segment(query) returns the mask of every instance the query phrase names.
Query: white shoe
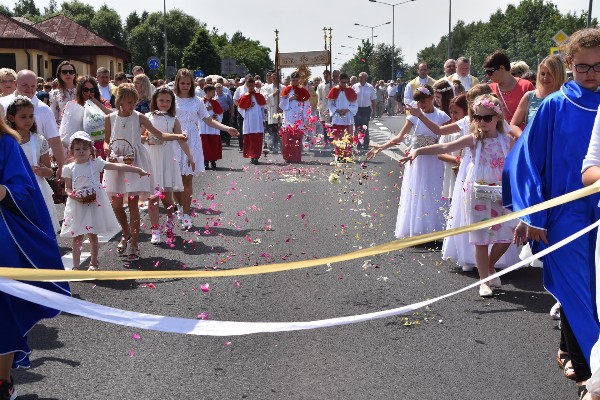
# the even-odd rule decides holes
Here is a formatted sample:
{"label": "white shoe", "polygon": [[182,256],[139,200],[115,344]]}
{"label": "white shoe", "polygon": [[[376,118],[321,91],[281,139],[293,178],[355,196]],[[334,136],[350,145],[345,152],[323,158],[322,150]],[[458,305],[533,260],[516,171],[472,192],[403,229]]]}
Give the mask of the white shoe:
{"label": "white shoe", "polygon": [[489,298],[493,297],[493,292],[489,285],[486,283],[484,283],[480,285],[479,292],[480,297],[485,298]]}
{"label": "white shoe", "polygon": [[488,285],[492,288],[501,288],[501,281],[499,277],[497,277],[487,282]]}
{"label": "white shoe", "polygon": [[181,207],[182,206],[177,206],[176,216],[179,222],[181,223],[183,216],[183,211]]}
{"label": "white shoe", "polygon": [[171,231],[174,229],[175,225],[174,219],[169,217],[165,225],[165,231]]}
{"label": "white shoe", "polygon": [[150,242],[152,244],[157,244],[161,243],[161,237],[160,230],[156,229],[157,230],[153,229],[152,232],[152,234]]}
{"label": "white shoe", "polygon": [[140,203],[139,204],[139,209],[142,211],[146,211],[148,208],[148,202],[142,202]]}
{"label": "white shoe", "polygon": [[462,271],[465,272],[469,272],[473,271],[474,267],[471,265],[466,265],[462,266]]}
{"label": "white shoe", "polygon": [[189,215],[185,214],[184,213],[182,217],[181,224],[183,229],[188,229],[192,227],[193,226],[192,219]]}
{"label": "white shoe", "polygon": [[560,311],[561,306],[560,303],[557,302],[551,309],[550,311],[550,315],[553,320],[560,320],[560,315],[561,309]]}

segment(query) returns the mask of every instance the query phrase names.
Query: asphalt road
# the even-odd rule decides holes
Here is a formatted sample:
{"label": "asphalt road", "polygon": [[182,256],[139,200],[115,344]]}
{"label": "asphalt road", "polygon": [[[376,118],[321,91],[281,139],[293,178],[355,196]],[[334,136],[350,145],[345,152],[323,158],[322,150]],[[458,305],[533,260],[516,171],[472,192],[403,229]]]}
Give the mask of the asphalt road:
{"label": "asphalt road", "polygon": [[[494,299],[482,300],[473,289],[410,315],[326,329],[217,338],[180,335],[132,329],[64,314],[40,324],[31,333],[32,369],[13,373],[21,399],[508,399],[576,399],[576,386],[561,375],[555,361],[559,337],[558,324],[547,315],[555,300],[541,287],[541,269],[525,268],[507,276]],[[150,245],[148,228],[142,233],[142,260],[130,266],[141,270],[222,269],[335,255],[393,240],[400,184],[398,163],[383,155],[362,170],[360,163],[343,167],[339,186],[327,182],[333,169],[329,155],[305,155],[303,164],[287,165],[275,154],[256,167],[241,157],[236,147],[226,148],[219,171],[210,171],[195,180],[195,197],[199,206],[194,228],[189,232],[178,231],[174,247]],[[465,273],[452,264],[441,260],[439,250],[431,245],[360,260],[300,270],[237,278],[239,288],[231,277],[206,280],[151,280],[72,283],[75,297],[127,310],[195,319],[203,311],[213,320],[252,321],[308,321],[379,311],[417,302],[453,291],[477,280],[476,272]],[[114,239],[100,248],[101,269],[122,270]],[[382,140],[400,129],[404,117],[392,117],[372,125],[375,140]],[[68,241],[60,240],[62,253],[70,251]],[[203,283],[210,283],[210,293],[198,290]]]}

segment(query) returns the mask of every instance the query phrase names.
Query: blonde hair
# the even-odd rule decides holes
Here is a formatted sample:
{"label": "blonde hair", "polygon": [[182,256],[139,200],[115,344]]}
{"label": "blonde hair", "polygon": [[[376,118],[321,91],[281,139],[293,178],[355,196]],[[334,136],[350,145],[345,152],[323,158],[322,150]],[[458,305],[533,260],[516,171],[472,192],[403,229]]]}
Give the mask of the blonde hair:
{"label": "blonde hair", "polygon": [[[499,118],[496,126],[496,130],[502,134],[504,134],[504,117],[500,103],[497,97],[496,97],[491,94],[484,94],[477,97],[473,100],[472,105],[469,109],[474,111],[477,107],[481,107],[485,108],[489,110],[493,110]],[[477,124],[474,118],[470,118],[470,129],[471,133],[475,136],[476,140],[481,141],[483,147],[485,137],[479,129],[477,129]]]}
{"label": "blonde hair", "polygon": [[126,98],[130,98],[134,99],[137,104],[139,97],[137,91],[132,83],[123,83],[118,86],[115,102],[116,109],[120,109],[122,101]]}
{"label": "blonde hair", "polygon": [[538,68],[536,80],[536,86],[539,87],[541,86],[540,77],[541,67],[546,67],[549,71],[550,75],[553,79],[554,85],[552,92],[558,91],[563,84],[567,80],[565,65],[561,57],[557,55],[551,55],[544,58],[539,65]]}
{"label": "blonde hair", "polygon": [[137,74],[133,79],[134,83],[138,81],[141,83],[142,88],[141,93],[138,93],[138,100],[151,100],[153,93],[154,93],[153,86],[147,75],[143,74]]}

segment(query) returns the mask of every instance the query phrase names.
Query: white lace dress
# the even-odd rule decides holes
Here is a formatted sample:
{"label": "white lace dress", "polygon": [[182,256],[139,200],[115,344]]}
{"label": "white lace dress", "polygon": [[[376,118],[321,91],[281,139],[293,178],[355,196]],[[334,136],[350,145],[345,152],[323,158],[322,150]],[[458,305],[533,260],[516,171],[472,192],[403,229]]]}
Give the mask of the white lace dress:
{"label": "white lace dress", "polygon": [[205,171],[204,164],[204,159],[199,127],[200,122],[205,118],[210,117],[202,100],[195,96],[190,98],[186,98],[176,97],[176,108],[177,118],[180,122],[181,126],[183,132],[188,134],[188,144],[195,163],[195,171],[188,164],[187,157],[180,147],[175,150],[175,155],[179,163],[180,170],[182,175],[197,175]]}
{"label": "white lace dress", "polygon": [[[38,166],[41,155],[49,153],[49,146],[45,138],[38,134],[31,132],[29,141],[25,143],[21,143],[21,147],[25,154],[31,166]],[[54,230],[54,232],[58,232],[60,229],[60,225],[57,210],[52,197],[53,191],[45,178],[35,175],[36,179],[44,198],[46,206],[49,212]]]}
{"label": "white lace dress", "polygon": [[[134,111],[129,117],[119,117],[116,112],[110,114],[111,130],[111,140],[112,146],[110,151],[119,156],[125,155],[133,150],[135,154],[135,159],[133,165],[141,168],[148,172],[152,171],[152,166],[149,154],[141,142],[141,130],[139,118],[140,113]],[[113,196],[122,195],[147,197],[154,192],[154,182],[152,176],[141,176],[137,173],[112,170],[107,170],[104,174],[103,183],[109,196]]]}
{"label": "white lace dress", "polygon": [[63,237],[74,237],[87,234],[105,234],[119,231],[120,227],[111,206],[110,200],[106,192],[100,183],[100,174],[107,162],[98,157],[83,164],[71,163],[64,166],[62,176],[71,180],[73,190],[84,190],[93,188],[96,193],[96,201],[92,203],[84,204],[68,197],[65,208],[65,215],[60,235]]}
{"label": "white lace dress", "polygon": [[[152,165],[152,175],[154,179],[155,187],[162,191],[171,192],[179,192],[183,190],[183,186],[179,164],[176,155],[176,149],[181,149],[177,141],[162,141],[149,133],[149,140],[144,145],[148,152]],[[148,113],[147,116],[155,128],[162,132],[169,133],[173,133],[174,125],[177,119],[166,114],[154,114]]]}

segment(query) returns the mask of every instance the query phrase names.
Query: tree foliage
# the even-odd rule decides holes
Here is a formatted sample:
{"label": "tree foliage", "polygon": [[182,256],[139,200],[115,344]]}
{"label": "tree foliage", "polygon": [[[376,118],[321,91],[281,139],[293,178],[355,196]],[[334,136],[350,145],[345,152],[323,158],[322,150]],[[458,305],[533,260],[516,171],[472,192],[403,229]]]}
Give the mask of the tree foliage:
{"label": "tree foliage", "polygon": [[261,45],[259,41],[252,40],[246,37],[239,31],[235,32],[229,41],[226,34],[219,35],[217,30],[213,29],[211,33],[211,40],[215,46],[221,59],[230,58],[235,60],[237,65],[244,65],[250,74],[258,74],[263,75],[266,71],[270,70],[274,67],[273,62],[270,58],[270,49]]}
{"label": "tree foliage", "polygon": [[13,12],[16,16],[22,16],[26,17],[31,18],[39,17],[41,15],[39,10],[36,6],[34,0],[18,0],[15,5]]}
{"label": "tree foliage", "polygon": [[120,17],[118,13],[104,4],[95,13],[91,21],[91,25],[90,26],[91,30],[97,33],[104,38],[114,43],[122,46],[125,44],[124,39],[124,32]]}
{"label": "tree foliage", "polygon": [[380,43],[375,46],[368,41],[363,40],[352,59],[342,65],[341,70],[351,76],[357,76],[361,72],[367,72],[372,80],[388,80],[392,79],[392,55],[394,58],[394,72],[401,71],[404,75],[408,67],[405,63],[401,48],[396,47],[394,52],[391,45]]}
{"label": "tree foliage", "polygon": [[182,66],[192,70],[199,69],[210,73],[220,71],[221,65],[221,59],[218,54],[214,45],[210,38],[208,33],[204,27],[197,28],[197,30],[189,45],[185,47],[182,53]]}
{"label": "tree foliage", "polygon": [[[61,13],[73,20],[84,27],[93,31],[92,26],[92,21],[94,17],[95,13],[93,6],[84,3],[78,0],[71,0],[69,1],[64,1],[61,5],[60,13]],[[99,32],[94,32],[101,35]]]}

